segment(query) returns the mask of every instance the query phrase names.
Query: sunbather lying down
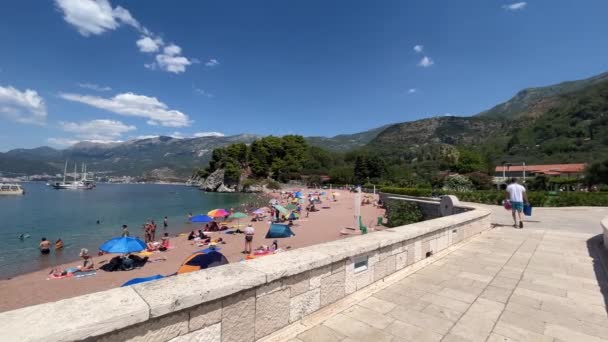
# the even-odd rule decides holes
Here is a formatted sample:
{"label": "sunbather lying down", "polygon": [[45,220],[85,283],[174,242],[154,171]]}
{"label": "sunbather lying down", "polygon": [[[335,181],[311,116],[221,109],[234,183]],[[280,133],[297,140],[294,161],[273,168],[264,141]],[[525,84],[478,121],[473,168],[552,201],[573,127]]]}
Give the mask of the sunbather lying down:
{"label": "sunbather lying down", "polygon": [[73,276],[73,275],[81,272],[92,271],[94,270],[92,268],[86,269],[85,270],[82,266],[78,266],[76,267],[71,267],[61,270],[63,269],[58,268],[54,268],[49,272],[49,276],[53,278],[60,278]]}

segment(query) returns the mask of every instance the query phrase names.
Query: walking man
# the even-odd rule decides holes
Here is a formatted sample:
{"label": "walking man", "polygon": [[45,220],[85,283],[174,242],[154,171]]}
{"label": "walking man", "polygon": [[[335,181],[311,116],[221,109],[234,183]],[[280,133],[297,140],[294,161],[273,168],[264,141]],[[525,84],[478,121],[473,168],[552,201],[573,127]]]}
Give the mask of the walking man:
{"label": "walking man", "polygon": [[517,183],[517,178],[513,177],[510,182],[506,189],[505,198],[510,201],[512,209],[512,215],[514,222],[514,227],[517,228],[518,224],[517,218],[519,218],[519,228],[522,229],[523,227],[523,213],[524,203],[529,204],[528,200],[525,187]]}

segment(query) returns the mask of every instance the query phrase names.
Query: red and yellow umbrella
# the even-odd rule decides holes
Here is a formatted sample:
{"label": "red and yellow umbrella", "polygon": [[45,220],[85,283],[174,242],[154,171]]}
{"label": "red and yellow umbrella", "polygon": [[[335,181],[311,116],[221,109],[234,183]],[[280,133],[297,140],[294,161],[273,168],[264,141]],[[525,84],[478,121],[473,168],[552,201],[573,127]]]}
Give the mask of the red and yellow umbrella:
{"label": "red and yellow umbrella", "polygon": [[225,217],[230,215],[230,213],[224,209],[216,209],[209,211],[207,215],[211,217],[217,218],[221,217]]}

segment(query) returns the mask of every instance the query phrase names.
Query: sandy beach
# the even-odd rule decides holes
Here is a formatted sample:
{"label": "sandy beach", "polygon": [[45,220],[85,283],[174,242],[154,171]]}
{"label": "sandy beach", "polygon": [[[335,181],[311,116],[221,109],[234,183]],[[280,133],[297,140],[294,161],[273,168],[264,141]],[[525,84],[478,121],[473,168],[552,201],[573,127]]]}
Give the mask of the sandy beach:
{"label": "sandy beach", "polygon": [[[165,252],[155,252],[149,260],[166,259],[165,261],[149,262],[142,268],[130,271],[114,272],[97,271],[96,275],[82,278],[48,279],[50,268],[17,276],[8,280],[0,280],[0,312],[37,304],[49,302],[121,286],[124,282],[137,277],[146,277],[157,274],[166,275],[175,273],[185,258],[194,252],[205,248],[197,246],[185,236],[171,237],[171,249]],[[301,219],[296,221],[292,229],[296,235],[289,238],[278,239],[279,247],[284,250],[298,248],[348,237],[341,236],[340,231],[346,227],[354,227],[353,210],[353,194],[346,191],[336,191],[340,194],[336,203],[323,198],[323,204],[316,206],[321,210],[310,214],[307,219],[304,212]],[[220,237],[227,243],[218,246],[231,263],[243,261],[245,255],[241,253],[244,247],[244,234],[225,234],[221,232],[209,233],[213,239]],[[370,205],[361,206],[361,214],[365,225],[373,228],[377,217],[383,215],[385,211]],[[263,245],[270,245],[273,239],[264,239],[268,228],[268,222],[253,222],[256,232],[253,242],[254,248]],[[94,258],[96,269],[116,255],[109,254]],[[82,263],[77,261],[55,267],[60,268],[74,267]],[[204,224],[190,224],[185,230],[201,229]],[[245,226],[250,219],[240,219],[240,225]],[[322,209],[321,206],[331,206],[327,209]],[[236,224],[236,220],[228,225]]]}

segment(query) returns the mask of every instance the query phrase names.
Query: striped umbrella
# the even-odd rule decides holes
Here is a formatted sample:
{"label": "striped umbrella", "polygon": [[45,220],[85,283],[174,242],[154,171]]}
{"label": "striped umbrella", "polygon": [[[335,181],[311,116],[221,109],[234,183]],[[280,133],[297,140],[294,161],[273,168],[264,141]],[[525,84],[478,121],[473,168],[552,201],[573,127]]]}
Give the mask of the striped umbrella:
{"label": "striped umbrella", "polygon": [[225,217],[230,215],[230,213],[224,209],[216,209],[209,211],[207,215],[211,217],[217,218],[220,217]]}

